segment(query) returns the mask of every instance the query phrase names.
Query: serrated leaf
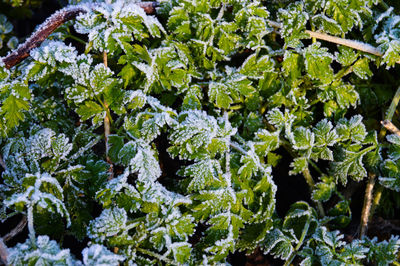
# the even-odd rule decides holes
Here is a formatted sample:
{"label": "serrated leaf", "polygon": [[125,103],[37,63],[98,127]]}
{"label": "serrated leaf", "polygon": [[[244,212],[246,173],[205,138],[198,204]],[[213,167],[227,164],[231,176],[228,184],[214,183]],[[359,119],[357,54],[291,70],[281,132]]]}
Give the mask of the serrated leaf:
{"label": "serrated leaf", "polygon": [[79,106],[78,110],[77,108],[77,113],[81,116],[81,120],[84,121],[89,119],[99,113],[103,112],[103,108],[98,104],[96,102],[90,101],[85,101],[85,103]]}
{"label": "serrated leaf", "polygon": [[373,74],[369,67],[369,59],[365,57],[363,58],[358,60],[353,66],[353,71],[359,78],[363,79],[367,79],[373,75]]}
{"label": "serrated leaf", "polygon": [[307,47],[304,51],[305,63],[306,69],[308,73],[312,79],[317,79],[326,84],[331,82],[333,79],[333,71],[330,65],[333,60],[333,56],[329,53],[327,48],[321,48],[321,43],[317,42]]}

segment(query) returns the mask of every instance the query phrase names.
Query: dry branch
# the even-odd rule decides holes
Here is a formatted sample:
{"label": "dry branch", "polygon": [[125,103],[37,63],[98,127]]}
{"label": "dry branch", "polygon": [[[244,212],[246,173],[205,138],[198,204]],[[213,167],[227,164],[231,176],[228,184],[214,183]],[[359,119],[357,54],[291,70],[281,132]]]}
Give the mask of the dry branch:
{"label": "dry branch", "polygon": [[385,121],[381,121],[381,123],[386,129],[392,133],[397,135],[400,136],[400,131],[392,122],[388,120],[383,120]]}
{"label": "dry branch", "polygon": [[364,201],[361,218],[359,235],[360,239],[366,234],[368,226],[369,216],[373,197],[372,195],[373,189],[376,179],[376,175],[373,173],[369,173],[369,179],[366,188],[365,192]]}
{"label": "dry branch", "polygon": [[13,229],[2,238],[4,242],[6,242],[10,240],[22,231],[25,227],[27,223],[27,217],[25,216],[23,216],[21,220],[15,228]]}

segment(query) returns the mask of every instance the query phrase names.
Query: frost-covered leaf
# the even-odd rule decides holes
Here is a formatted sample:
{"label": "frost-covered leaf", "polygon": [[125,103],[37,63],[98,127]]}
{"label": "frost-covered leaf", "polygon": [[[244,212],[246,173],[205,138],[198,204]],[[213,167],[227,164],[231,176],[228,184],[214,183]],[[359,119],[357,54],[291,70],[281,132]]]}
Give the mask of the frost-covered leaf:
{"label": "frost-covered leaf", "polygon": [[104,241],[107,237],[111,237],[117,234],[125,234],[127,229],[127,214],[125,210],[120,208],[114,208],[110,209],[104,209],[100,216],[90,222],[88,229],[88,236],[92,239],[99,241]]}
{"label": "frost-covered leaf", "polygon": [[333,71],[330,65],[333,59],[333,55],[329,53],[327,48],[321,48],[321,43],[317,42],[307,47],[304,52],[306,70],[312,79],[319,79],[321,82],[326,84],[331,82],[333,79]]}
{"label": "frost-covered leaf", "polygon": [[24,189],[21,193],[14,193],[11,197],[4,201],[4,204],[9,207],[13,206],[20,211],[24,206],[28,208],[36,207],[37,208],[41,208],[50,212],[55,212],[59,214],[67,219],[67,225],[70,226],[70,216],[63,201],[63,190],[60,185],[58,181],[53,177],[47,173],[37,173],[34,175],[30,174],[26,174],[22,181],[22,185]]}
{"label": "frost-covered leaf", "polygon": [[222,173],[220,163],[216,160],[207,159],[191,165],[185,168],[184,173],[185,176],[190,176],[191,180],[187,187],[189,192],[195,191],[199,191],[218,181]]}
{"label": "frost-covered leaf", "polygon": [[11,265],[66,265],[70,266],[75,265],[80,265],[80,262],[75,260],[70,253],[70,249],[61,249],[56,241],[50,240],[48,236],[37,236],[36,243],[32,244],[31,239],[27,239],[24,244],[19,243],[14,247],[9,250],[8,263]]}
{"label": "frost-covered leaf", "polygon": [[350,120],[345,119],[341,119],[339,120],[335,129],[337,134],[342,142],[349,139],[355,143],[359,143],[363,141],[367,134],[364,124],[362,122],[363,117],[360,115],[355,115],[357,116],[353,116]]}
{"label": "frost-covered leaf", "polygon": [[331,196],[336,189],[336,186],[333,178],[325,176],[324,175],[321,179],[322,182],[317,183],[312,193],[312,199],[315,201],[325,202],[329,200]]}
{"label": "frost-covered leaf", "polygon": [[282,37],[286,38],[285,39],[285,47],[291,47],[295,48],[303,46],[299,39],[307,38],[309,36],[305,32],[305,27],[307,22],[309,18],[308,13],[303,11],[304,7],[302,3],[299,2],[294,4],[289,5],[287,9],[279,9],[279,15],[280,19],[283,23],[283,27],[281,31]]}
{"label": "frost-covered leaf", "polygon": [[172,249],[172,251],[175,261],[181,264],[187,263],[189,259],[190,255],[192,249],[190,244],[185,242],[175,242],[177,243],[173,243],[170,248]]}
{"label": "frost-covered leaf", "polygon": [[84,265],[89,266],[89,265],[93,266],[97,265],[101,266],[112,265],[118,266],[120,262],[124,260],[124,256],[118,255],[108,250],[105,246],[97,244],[94,244],[89,247],[85,248],[82,252],[83,262]]}
{"label": "frost-covered leaf", "polygon": [[373,74],[369,67],[369,59],[367,58],[361,58],[363,59],[359,59],[353,66],[353,71],[359,78],[363,79],[367,79],[373,75]]}
{"label": "frost-covered leaf", "polygon": [[279,229],[274,229],[269,233],[264,244],[263,245],[263,249],[265,254],[269,253],[275,257],[275,258],[279,258],[283,260],[287,260],[294,250],[293,244],[295,240],[292,236],[283,234]]}
{"label": "frost-covered leaf", "polygon": [[367,176],[367,171],[364,166],[363,159],[365,155],[370,149],[367,148],[360,151],[358,145],[352,145],[357,150],[351,151],[353,150],[344,150],[344,157],[343,161],[338,161],[332,163],[333,168],[332,168],[334,175],[335,173],[336,180],[340,180],[343,184],[347,184],[347,177],[351,176],[354,180],[359,181],[363,179],[363,178]]}
{"label": "frost-covered leaf", "polygon": [[289,171],[290,176],[291,175],[294,175],[302,173],[304,170],[308,169],[308,163],[307,158],[303,157],[298,157],[300,158],[295,158],[293,162],[290,165],[291,168],[292,166],[292,170]]}
{"label": "frost-covered leaf", "polygon": [[[25,112],[29,110],[30,105],[31,93],[25,83],[16,81],[17,82],[13,82],[7,86],[8,95],[2,103],[2,105],[0,109],[0,113],[3,117],[5,124],[4,126],[6,130],[4,131],[8,132],[16,126],[25,119]],[[1,91],[2,95],[5,92]]]}
{"label": "frost-covered leaf", "polygon": [[177,156],[182,159],[191,159],[197,161],[209,157],[210,150],[207,150],[217,143],[221,145],[219,150],[222,152],[228,148],[225,143],[225,138],[236,133],[236,129],[231,127],[230,123],[226,124],[208,115],[203,111],[191,110],[180,113],[178,120],[181,122],[176,125],[173,132],[169,137],[173,146],[167,149],[172,155]]}

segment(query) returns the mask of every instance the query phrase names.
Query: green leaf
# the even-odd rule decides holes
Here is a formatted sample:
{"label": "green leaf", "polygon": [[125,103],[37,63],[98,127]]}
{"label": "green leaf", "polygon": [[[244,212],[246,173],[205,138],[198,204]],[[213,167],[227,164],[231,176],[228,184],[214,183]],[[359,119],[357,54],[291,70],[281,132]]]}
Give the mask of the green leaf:
{"label": "green leaf", "polygon": [[322,14],[317,14],[311,18],[312,25],[316,28],[333,35],[339,35],[343,33],[342,29],[338,23],[338,22]]}
{"label": "green leaf", "polygon": [[336,186],[333,178],[327,176],[323,176],[321,179],[322,182],[316,183],[315,188],[312,193],[312,199],[317,202],[325,202],[329,200],[336,189]]}
{"label": "green leaf", "polygon": [[369,67],[369,59],[365,57],[363,58],[358,60],[353,66],[353,71],[356,75],[362,79],[367,79],[373,75],[373,74]]}
{"label": "green leaf", "polygon": [[306,70],[312,79],[317,79],[326,84],[331,82],[334,76],[333,71],[330,65],[334,57],[329,53],[327,48],[321,48],[321,43],[317,42],[305,48],[304,53]]}
{"label": "green leaf", "polygon": [[308,163],[307,158],[303,157],[298,157],[300,158],[295,158],[293,162],[290,165],[293,169],[289,171],[290,176],[291,175],[295,175],[300,173],[304,170],[308,168]]}
{"label": "green leaf", "polygon": [[188,192],[199,191],[205,188],[218,181],[222,173],[220,163],[216,160],[206,159],[194,164],[189,166],[184,169],[184,176],[190,176],[191,180],[187,187]]}
{"label": "green leaf", "polygon": [[171,247],[175,261],[176,261],[181,264],[187,263],[189,259],[190,255],[192,249],[190,244],[185,242],[178,242],[171,244]]}
{"label": "green leaf", "polygon": [[90,101],[84,101],[86,102],[78,107],[77,112],[81,117],[82,122],[83,121],[87,120],[92,117],[102,112],[103,112],[103,108],[98,104],[96,102]]}
{"label": "green leaf", "polygon": [[350,66],[356,59],[357,61],[357,53],[355,53],[353,49],[345,46],[340,46],[342,45],[338,46],[339,53],[337,52],[335,53],[336,59],[343,67]]}

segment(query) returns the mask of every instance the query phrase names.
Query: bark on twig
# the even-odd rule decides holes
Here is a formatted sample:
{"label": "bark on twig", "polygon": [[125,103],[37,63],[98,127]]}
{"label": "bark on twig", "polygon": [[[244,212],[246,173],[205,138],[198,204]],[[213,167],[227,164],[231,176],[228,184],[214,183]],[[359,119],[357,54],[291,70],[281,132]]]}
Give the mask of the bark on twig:
{"label": "bark on twig", "polygon": [[[73,19],[81,13],[84,13],[88,11],[87,7],[81,6],[71,6],[60,10],[55,13],[51,16],[43,23],[39,26],[37,31],[36,31],[22,44],[15,50],[3,58],[1,58],[6,68],[9,69],[28,57],[31,50],[37,47],[53,32],[60,26],[66,22]],[[158,2],[145,2],[141,3],[136,3],[148,14],[154,14],[158,5]]]}
{"label": "bark on twig", "polygon": [[2,59],[6,68],[10,68],[14,66],[20,62],[27,57],[28,57],[31,50],[37,47],[53,32],[60,26],[64,23],[74,18],[81,13],[88,12],[82,7],[78,6],[74,8],[72,7],[65,8],[58,11],[51,16],[41,25],[39,27],[37,31],[15,50],[11,53]]}
{"label": "bark on twig", "polygon": [[[108,178],[110,181],[113,177],[113,164],[110,157],[109,156],[109,151],[110,147],[108,141],[110,133],[110,121],[111,123],[109,106],[106,100],[105,99],[103,103],[106,110],[106,114],[104,118],[104,132],[105,140],[106,160],[109,165],[110,165],[109,170],[109,176]],[[106,68],[108,67],[108,62],[107,53],[103,51],[103,62]]]}
{"label": "bark on twig", "polygon": [[27,219],[26,216],[23,216],[23,217],[16,227],[13,229],[2,238],[4,242],[8,242],[10,240],[22,231],[25,227],[27,223]]}
{"label": "bark on twig", "polygon": [[373,172],[369,174],[369,179],[366,187],[364,199],[364,203],[362,211],[361,218],[359,236],[361,238],[364,236],[367,230],[368,223],[372,200],[373,196],[372,195],[374,185],[376,180],[376,176]]}
{"label": "bark on twig", "polygon": [[381,123],[386,129],[392,133],[397,135],[400,136],[400,131],[392,122],[388,120],[383,120],[385,121],[381,121]]}
{"label": "bark on twig", "polygon": [[[381,57],[382,56],[383,56],[382,52],[377,48],[369,44],[364,43],[359,41],[352,40],[341,38],[323,33],[308,30],[304,31],[311,37],[309,38],[313,38],[333,43],[349,47],[360,51]],[[274,21],[268,21],[269,26],[279,29],[282,28],[282,24]],[[395,62],[399,64],[400,64],[400,61]]]}
{"label": "bark on twig", "polygon": [[0,239],[0,259],[6,266],[8,263],[8,249],[7,247],[1,238]]}

